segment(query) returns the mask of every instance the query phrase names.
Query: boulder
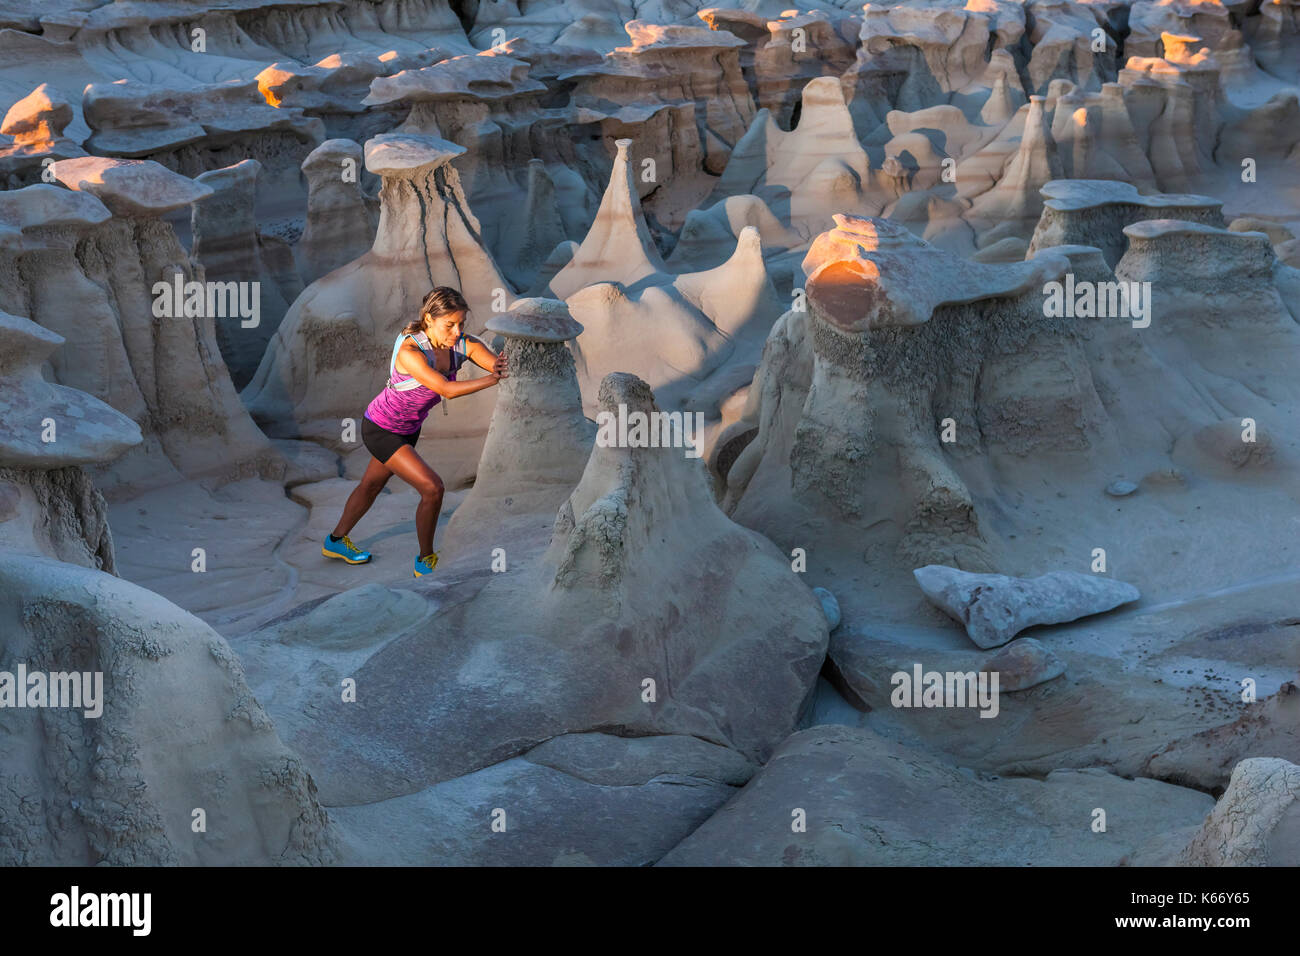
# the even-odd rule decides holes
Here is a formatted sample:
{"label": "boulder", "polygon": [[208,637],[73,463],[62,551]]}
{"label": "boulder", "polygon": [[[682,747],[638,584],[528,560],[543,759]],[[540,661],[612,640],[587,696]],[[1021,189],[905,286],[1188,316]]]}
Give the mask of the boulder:
{"label": "boulder", "polygon": [[1177,861],[1183,866],[1275,866],[1294,867],[1300,864],[1300,766],[1283,759],[1258,757],[1241,761],[1233,770],[1227,788]]}
{"label": "boulder", "polygon": [[1038,625],[1069,622],[1138,600],[1141,595],[1133,585],[1096,575],[1059,571],[1028,579],[995,574],[976,574],[949,567],[930,565],[913,571],[917,583],[929,601],[963,626],[971,640],[983,649],[1004,645],[1022,630]]}
{"label": "boulder", "polygon": [[[1194,824],[1212,803],[1206,794],[1147,779],[1127,780],[1100,770],[1055,770],[1042,779],[999,777],[962,771],[923,751],[911,750],[865,729],[828,725],[801,731],[789,737],[736,797],[659,861],[662,866],[985,866],[1116,865],[1126,855]],[[1093,809],[1106,809],[1106,834],[1092,832]]]}

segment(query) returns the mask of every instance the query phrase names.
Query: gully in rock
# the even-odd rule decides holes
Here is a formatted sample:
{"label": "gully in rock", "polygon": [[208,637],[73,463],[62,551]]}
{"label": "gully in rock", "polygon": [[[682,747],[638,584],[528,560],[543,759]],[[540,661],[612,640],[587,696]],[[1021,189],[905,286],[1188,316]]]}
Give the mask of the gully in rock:
{"label": "gully in rock", "polygon": [[[372,457],[360,481],[347,500],[339,522],[323,544],[322,555],[355,564],[369,562],[371,554],[356,547],[347,535],[372,505],[392,474],[398,474],[421,494],[415,521],[420,550],[413,565],[416,578],[433,570],[439,557],[431,546],[445,491],[441,478],[414,450],[425,418],[437,403],[492,387],[508,375],[505,354],[496,354],[477,338],[463,333],[468,306],[460,291],[447,287],[436,287],[424,297],[419,319],[407,325],[396,338],[385,388],[367,405],[362,424],[362,441]],[[472,362],[491,374],[469,381],[456,381],[457,374],[466,362]]]}

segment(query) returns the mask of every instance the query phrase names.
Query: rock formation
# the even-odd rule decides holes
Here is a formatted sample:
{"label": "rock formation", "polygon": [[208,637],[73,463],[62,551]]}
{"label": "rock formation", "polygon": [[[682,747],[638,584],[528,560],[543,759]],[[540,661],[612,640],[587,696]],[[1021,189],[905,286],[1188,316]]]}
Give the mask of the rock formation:
{"label": "rock formation", "polygon": [[928,600],[964,626],[970,639],[983,649],[1005,644],[1027,627],[1071,621],[1137,600],[1140,596],[1136,588],[1122,582],[1070,572],[1052,572],[1030,580],[1019,580],[1000,575],[979,575],[939,566],[928,566],[914,571],[915,579]]}
{"label": "rock formation", "polygon": [[1044,184],[1040,190],[1046,201],[1029,245],[1029,256],[1044,247],[1072,245],[1094,246],[1100,249],[1108,265],[1114,267],[1127,247],[1123,234],[1124,227],[1147,219],[1170,219],[1223,227],[1222,202],[1204,196],[1160,194],[1140,195],[1129,183],[1081,180],[1055,180]]}
{"label": "rock formation", "polygon": [[1181,865],[1202,866],[1295,866],[1300,856],[1300,767],[1278,758],[1253,758],[1241,762],[1234,769],[1227,789],[1178,860]]}
{"label": "rock formation", "polygon": [[[234,0],[217,6],[58,0],[0,10],[0,653],[0,862],[23,864],[674,865],[1282,865],[1296,863],[1297,483],[1300,462],[1300,12],[1296,1],[915,0],[790,10],[776,0],[723,8],[680,1]],[[444,482],[434,574],[411,578],[417,491],[391,479],[350,533],[370,562],[326,561],[320,549],[371,462],[360,414],[382,385],[394,338],[434,285],[459,288],[471,305],[467,330],[507,355],[510,375],[430,416],[415,451]],[[102,674],[102,708],[8,707],[18,669]]]}
{"label": "rock formation", "polygon": [[[129,419],[82,391],[41,380],[39,365],[64,340],[24,318],[1,314],[0,351],[6,410],[0,441],[0,664],[6,731],[0,743],[0,857],[4,865],[261,865],[330,863],[337,857],[336,837],[300,759],[281,744],[268,717],[247,688],[239,660],[220,636],[185,611],[149,591],[116,577],[105,504],[81,466],[109,461],[140,442],[140,431]],[[201,833],[192,827],[197,807],[205,824]]]}
{"label": "rock formation", "polygon": [[[273,697],[272,715],[311,765],[327,807],[345,807],[425,793],[441,783],[527,752],[550,737],[619,728],[624,736],[663,738],[686,733],[752,761],[760,761],[793,728],[806,704],[825,650],[827,624],[818,602],[769,542],[725,518],[713,501],[703,463],[680,448],[597,442],[576,485],[549,523],[529,476],[517,476],[520,499],[508,521],[481,510],[479,523],[493,522],[495,538],[461,537],[448,545],[433,588],[386,590],[389,598],[346,592],[321,606],[313,621],[381,612],[383,626],[357,630],[335,644],[320,645],[311,622],[278,621],[240,643],[256,667],[252,685]],[[630,375],[613,375],[601,386],[602,411],[656,413],[650,389]],[[327,704],[315,681],[332,682],[342,666],[368,689],[356,706]],[[533,335],[545,315],[542,306],[524,304],[499,324],[517,333],[526,315]],[[727,715],[758,685],[767,703],[762,713],[736,721]],[[707,575],[670,558],[689,547],[707,556]],[[306,651],[319,662],[308,680],[283,662]],[[407,733],[408,721],[457,729],[434,736]],[[515,399],[548,388],[527,371]],[[418,689],[454,681],[463,689],[455,695],[429,695]],[[429,615],[437,606],[439,641],[427,639]],[[490,454],[497,445],[505,420],[494,422]],[[506,564],[491,571],[493,544]],[[496,500],[514,489],[501,476]],[[558,685],[583,691],[556,697]],[[718,600],[721,581],[731,581],[723,601]],[[570,387],[569,415],[579,411]],[[762,606],[745,595],[763,595]]]}
{"label": "rock formation", "polygon": [[350,139],[331,139],[322,143],[303,160],[302,170],[308,181],[309,192],[304,230],[294,250],[299,276],[308,285],[330,272],[363,255],[373,243],[374,227],[368,204],[361,188],[363,157],[362,148]]}
{"label": "rock formation", "polygon": [[[433,286],[448,285],[460,289],[471,306],[472,325],[507,307],[515,296],[489,253],[477,242],[478,224],[466,202],[455,170],[448,162],[464,150],[436,137],[385,133],[366,142],[366,169],[384,179],[379,226],[372,248],[361,257],[314,282],[296,299],[271,341],[244,398],[255,418],[274,424],[269,431],[287,437],[306,436],[348,452],[341,438],[344,419],[358,420],[367,401],[381,387],[396,332],[417,315],[422,299]],[[475,459],[492,407],[482,393],[456,401],[456,416],[432,416],[429,431],[469,440]]]}
{"label": "rock formation", "polygon": [[[868,731],[825,725],[793,734],[731,803],[669,852],[659,863],[666,866],[861,866],[865,865],[928,866],[1051,865],[1055,863],[1116,865],[1125,854],[1141,847],[1149,834],[1192,824],[1205,812],[1210,797],[1150,780],[1127,781],[1100,770],[1059,770],[1040,780],[972,777]],[[1131,822],[1120,841],[1098,841],[1089,830],[1085,805],[1107,807],[1109,816]],[[806,832],[793,832],[788,822],[781,826],[763,824],[764,819],[791,817],[791,808],[806,808]]]}
{"label": "rock formation", "polygon": [[251,421],[238,400],[216,342],[215,324],[239,322],[238,293],[215,300],[203,288],[195,297],[185,284],[198,280],[171,225],[161,216],[209,196],[212,190],[151,162],[86,157],[53,163],[54,176],[79,193],[75,203],[67,192],[42,183],[4,194],[8,220],[19,224],[21,242],[5,253],[13,280],[4,287],[7,306],[97,356],[93,362],[73,361],[66,348],[52,358],[54,381],[88,392],[139,423],[146,441],[113,464],[111,472],[96,470],[96,482],[108,493],[121,484],[138,491],[164,484],[178,476],[230,478],[284,469],[282,460]]}
{"label": "rock formation", "polygon": [[502,335],[510,376],[502,382],[477,469],[475,484],[457,510],[447,530],[452,542],[478,528],[497,525],[513,515],[555,510],[578,481],[594,440],[594,425],[581,414],[582,403],[572,355],[566,344],[584,331],[561,301],[520,297],[507,312],[489,319],[486,331]]}

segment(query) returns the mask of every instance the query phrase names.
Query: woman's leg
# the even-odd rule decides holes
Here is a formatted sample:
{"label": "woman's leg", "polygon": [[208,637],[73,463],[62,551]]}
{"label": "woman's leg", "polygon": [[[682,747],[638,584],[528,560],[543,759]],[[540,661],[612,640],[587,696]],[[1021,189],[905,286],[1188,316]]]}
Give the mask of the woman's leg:
{"label": "woman's leg", "polygon": [[373,504],[391,476],[393,472],[378,460],[372,457],[360,481],[347,500],[341,518],[332,533],[336,538],[349,534],[352,529]]}
{"label": "woman's leg", "polygon": [[440,477],[419,457],[414,448],[408,445],[401,448],[387,461],[386,468],[400,477],[417,490],[421,498],[416,515],[416,526],[421,558],[432,552],[432,543],[435,529],[443,501],[444,485]]}

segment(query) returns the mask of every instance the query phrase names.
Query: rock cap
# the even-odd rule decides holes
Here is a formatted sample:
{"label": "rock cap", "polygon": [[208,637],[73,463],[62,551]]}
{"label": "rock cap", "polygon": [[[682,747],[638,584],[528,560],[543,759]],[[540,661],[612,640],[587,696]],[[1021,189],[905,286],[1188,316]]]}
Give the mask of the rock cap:
{"label": "rock cap", "polygon": [[439,166],[466,152],[465,148],[436,136],[398,133],[375,136],[366,141],[364,151],[366,168],[375,175],[403,178],[409,178],[422,171]]}
{"label": "rock cap", "polygon": [[560,343],[576,338],[583,330],[583,326],[572,318],[568,307],[564,302],[549,298],[528,297],[516,299],[506,313],[494,315],[486,324],[487,330],[498,333],[508,338],[515,338],[530,341]]}
{"label": "rock cap", "polygon": [[146,217],[156,217],[205,199],[214,194],[212,189],[150,160],[119,159],[90,156],[56,161],[50,167],[58,180],[71,189],[87,192],[96,197],[115,215]]}

